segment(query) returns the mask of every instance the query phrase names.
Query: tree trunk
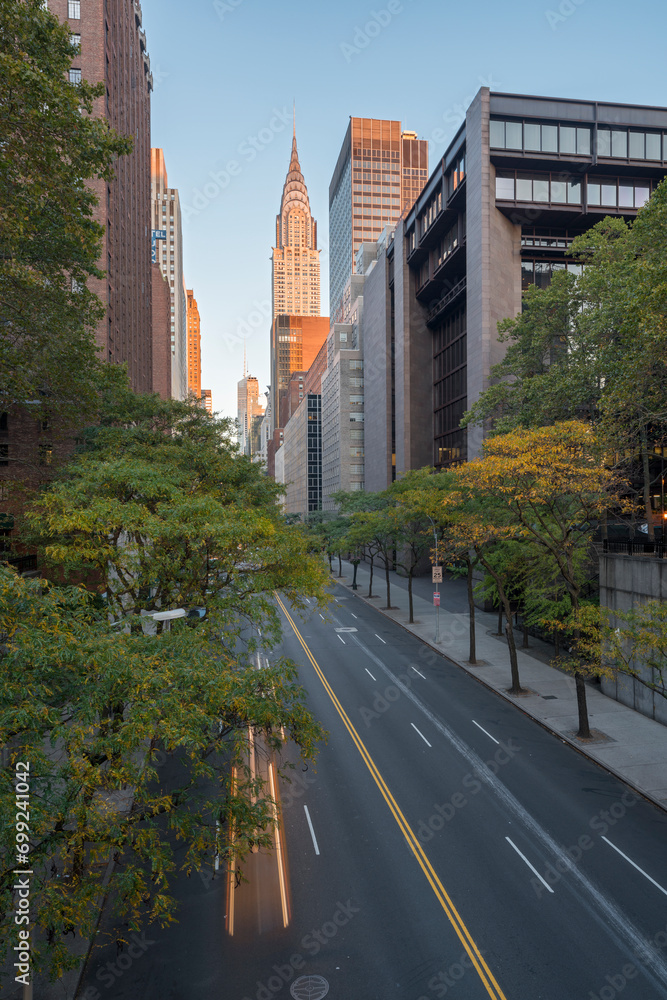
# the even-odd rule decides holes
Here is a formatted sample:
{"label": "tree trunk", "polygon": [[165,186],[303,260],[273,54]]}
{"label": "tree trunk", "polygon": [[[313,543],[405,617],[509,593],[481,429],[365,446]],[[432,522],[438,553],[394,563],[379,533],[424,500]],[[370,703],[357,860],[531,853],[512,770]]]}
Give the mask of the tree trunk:
{"label": "tree trunk", "polygon": [[342,565],[341,554],[339,551],[337,554],[338,558],[339,566],[338,578],[342,577]]}
{"label": "tree trunk", "polygon": [[357,590],[357,579],[358,561],[354,561],[353,565],[354,567],[352,589]]}
{"label": "tree trunk", "polygon": [[509,612],[509,606],[507,602],[506,609],[506,624],[505,631],[508,643],[510,658],[510,662],[512,685],[509,692],[515,695],[523,693],[519,676],[517,654],[514,633]]}
{"label": "tree trunk", "polygon": [[385,610],[391,610],[390,591],[390,571],[388,558],[385,554],[385,575],[386,579],[387,599],[387,604]]}
{"label": "tree trunk", "polygon": [[580,672],[576,670],[575,675],[579,727],[577,734],[578,738],[590,738],[591,735],[588,716],[586,689],[584,679]]}
{"label": "tree trunk", "polygon": [[529,642],[528,629],[528,625],[524,620],[523,625],[523,639],[522,648],[530,648]]}
{"label": "tree trunk", "polygon": [[472,562],[469,558],[467,561],[467,583],[469,614],[469,663],[476,666],[476,647],[475,624],[475,609],[473,591],[473,567]]}
{"label": "tree trunk", "polygon": [[329,563],[330,573],[333,573],[332,557],[332,553],[328,553],[328,557]]}
{"label": "tree trunk", "polygon": [[371,555],[370,560],[370,572],[369,585],[368,598],[373,598],[372,591],[373,580],[374,562],[374,557],[375,556]]}
{"label": "tree trunk", "polygon": [[643,487],[645,514],[647,522],[648,535],[649,541],[654,541],[655,536],[653,522],[651,506],[651,492],[650,473],[646,427],[642,425],[641,436],[641,447],[643,478]]}
{"label": "tree trunk", "polygon": [[501,603],[500,615],[504,608],[506,623],[505,633],[507,638],[510,656],[511,677],[512,683],[509,693],[516,695],[524,692],[520,683],[516,646],[512,624],[512,619],[510,603],[506,595],[500,578],[498,574],[483,557],[480,552],[476,550],[477,556],[481,563],[494,580]]}
{"label": "tree trunk", "polygon": [[409,622],[410,624],[414,623],[413,602],[413,596],[412,587],[413,575],[411,570],[408,575],[408,584],[409,606]]}

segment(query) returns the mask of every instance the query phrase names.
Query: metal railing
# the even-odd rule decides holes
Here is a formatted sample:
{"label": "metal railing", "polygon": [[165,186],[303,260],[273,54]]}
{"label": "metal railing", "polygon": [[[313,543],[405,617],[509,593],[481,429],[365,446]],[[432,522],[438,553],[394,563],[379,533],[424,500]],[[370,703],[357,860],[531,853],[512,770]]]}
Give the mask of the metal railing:
{"label": "metal railing", "polygon": [[652,556],[656,558],[665,558],[665,546],[664,541],[653,541],[645,540],[628,539],[626,540],[603,540],[602,545],[602,551],[606,554],[622,554],[632,556]]}

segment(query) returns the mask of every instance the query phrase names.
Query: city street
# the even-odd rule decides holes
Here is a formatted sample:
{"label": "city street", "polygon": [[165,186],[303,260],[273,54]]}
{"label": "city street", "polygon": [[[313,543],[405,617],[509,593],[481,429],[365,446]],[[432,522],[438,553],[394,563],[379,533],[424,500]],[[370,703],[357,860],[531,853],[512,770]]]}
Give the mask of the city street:
{"label": "city street", "polygon": [[[298,770],[281,791],[283,823],[276,853],[253,859],[246,872],[250,882],[234,890],[225,877],[180,879],[176,889],[182,906],[178,924],[165,930],[151,929],[132,955],[123,952],[118,968],[115,946],[92,955],[78,996],[174,1000],[205,997],[245,1000],[330,997],[348,1000],[427,1000],[444,996],[517,1000],[608,1000],[622,993],[645,1000],[667,996],[667,816],[392,623],[337,586],[337,603],[323,616],[317,608],[301,618],[287,608],[282,652],[297,660],[312,710],[331,734],[314,770]],[[100,928],[112,929],[107,913]]]}

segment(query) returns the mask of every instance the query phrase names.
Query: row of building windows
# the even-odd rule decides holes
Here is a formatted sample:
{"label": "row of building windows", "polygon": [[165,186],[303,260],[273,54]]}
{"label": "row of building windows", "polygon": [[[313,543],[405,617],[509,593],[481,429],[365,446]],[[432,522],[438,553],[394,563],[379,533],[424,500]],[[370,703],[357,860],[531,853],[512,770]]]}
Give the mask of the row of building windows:
{"label": "row of building windows", "polygon": [[[593,133],[591,128],[557,124],[543,124],[531,122],[490,120],[490,148],[534,152],[545,152],[566,155],[591,155]],[[597,156],[604,157],[637,160],[660,161],[667,158],[667,133],[639,131],[625,128],[597,127]]]}
{"label": "row of building windows", "polygon": [[[529,174],[517,171],[498,171],[496,178],[496,199],[503,201],[529,202],[561,205],[582,203],[582,182],[578,180],[565,180],[562,174]],[[626,178],[590,177],[586,181],[586,197],[588,206],[636,209],[640,208],[648,201],[651,191],[651,183],[647,180],[634,180]]]}
{"label": "row of building windows", "polygon": [[459,245],[459,225],[457,221],[440,241],[434,252],[433,262],[435,268],[440,267],[455,251]]}
{"label": "row of building windows", "polygon": [[547,288],[551,281],[553,273],[566,270],[575,275],[581,274],[583,266],[570,262],[521,259],[522,288],[524,291],[531,285],[535,284],[539,288]]}

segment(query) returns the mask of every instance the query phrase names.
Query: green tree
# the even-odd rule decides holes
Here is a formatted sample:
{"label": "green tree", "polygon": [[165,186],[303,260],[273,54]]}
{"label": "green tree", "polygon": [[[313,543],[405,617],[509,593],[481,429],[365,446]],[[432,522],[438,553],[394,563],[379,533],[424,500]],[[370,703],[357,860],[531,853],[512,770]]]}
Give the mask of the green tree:
{"label": "green tree", "polygon": [[[577,655],[578,625],[585,596],[586,576],[582,574],[582,565],[592,557],[591,542],[595,527],[610,508],[623,509],[626,486],[614,471],[605,466],[601,446],[590,426],[578,421],[569,421],[533,430],[523,430],[489,439],[485,445],[483,458],[466,464],[459,471],[460,479],[476,502],[484,505],[493,521],[512,527],[515,537],[529,542],[547,553],[557,567],[570,599],[574,626],[573,657],[579,720],[579,737],[590,737],[585,685],[586,673],[576,665],[589,657]],[[497,583],[492,563],[480,554],[480,560]],[[504,600],[509,621],[509,600]]]}
{"label": "green tree", "polygon": [[50,14],[40,0],[0,0],[0,267],[0,370],[2,374],[1,409],[30,404],[30,413],[71,423],[95,412],[100,367],[93,331],[104,314],[98,299],[87,287],[87,279],[104,277],[98,267],[103,229],[92,217],[97,200],[89,181],[111,181],[115,159],[131,151],[131,140],[117,136],[102,117],[94,117],[95,101],[104,95],[104,86],[72,85],[67,78],[75,50],[69,30]]}
{"label": "green tree", "polygon": [[[293,663],[276,657],[260,672],[253,657],[261,642],[267,653],[280,636],[280,623],[271,595],[278,589],[297,607],[305,607],[304,594],[326,603],[326,569],[301,528],[286,526],[275,501],[280,490],[230,444],[228,423],[209,418],[198,405],[125,394],[106,402],[104,421],[84,436],[82,451],[35,503],[28,518],[55,575],[70,574],[105,589],[105,601],[77,587],[27,581],[4,569],[0,578],[0,631],[4,636],[0,669],[0,744],[9,748],[9,764],[1,771],[0,808],[6,821],[12,809],[12,763],[30,759],[35,812],[31,813],[31,855],[36,876],[31,907],[45,940],[37,963],[57,975],[76,961],[65,949],[63,933],[72,927],[85,936],[94,920],[93,905],[102,888],[100,863],[115,853],[114,887],[120,912],[134,930],[143,918],[170,921],[176,908],[168,884],[175,868],[202,869],[218,851],[223,862],[242,858],[255,845],[271,846],[275,803],[249,765],[249,743],[256,733],[279,768],[283,744],[292,739],[304,760],[311,759],[323,732],[305,708]],[[206,618],[193,628],[186,619],[158,633],[141,613],[178,606],[206,608]],[[9,821],[3,823],[1,888],[7,903],[15,852]],[[174,787],[158,780],[156,754],[174,755],[183,767]],[[174,836],[186,845],[182,863],[173,856]],[[0,937],[11,944],[7,922]]]}
{"label": "green tree", "polygon": [[664,253],[664,233],[667,222],[667,182],[663,181],[632,224],[616,218],[607,218],[574,240],[569,252],[581,270],[581,274],[556,273],[548,290],[529,289],[524,296],[522,313],[499,324],[500,339],[508,344],[504,360],[491,371],[495,381],[465,416],[465,423],[493,421],[495,432],[502,433],[518,427],[534,427],[574,418],[584,418],[591,421],[611,460],[613,456],[639,486],[650,538],[654,529],[651,497],[660,469],[651,454],[663,450],[667,442],[667,374],[664,363],[667,340],[667,266]]}

